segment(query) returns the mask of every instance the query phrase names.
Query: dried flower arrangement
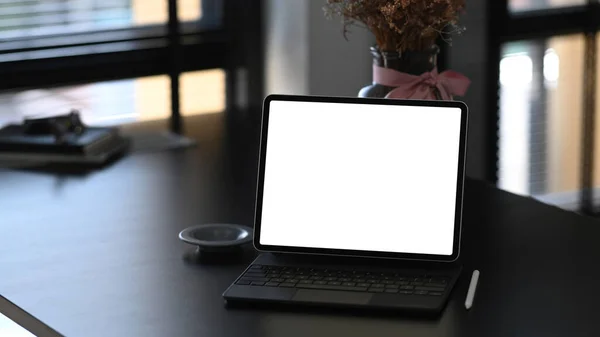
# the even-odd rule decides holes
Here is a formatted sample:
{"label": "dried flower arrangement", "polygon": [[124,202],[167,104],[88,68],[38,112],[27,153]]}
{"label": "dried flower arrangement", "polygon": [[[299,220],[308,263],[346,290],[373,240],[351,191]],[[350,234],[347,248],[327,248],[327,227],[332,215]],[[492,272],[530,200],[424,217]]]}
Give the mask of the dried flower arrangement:
{"label": "dried flower arrangement", "polygon": [[327,16],[337,15],[343,17],[344,27],[344,36],[346,36],[348,26],[353,24],[360,23],[364,24],[375,36],[379,50],[403,52],[408,50],[413,51],[421,51],[431,46],[439,35],[448,42],[450,34],[463,32],[461,28],[457,28],[458,19],[465,7],[465,0],[327,0],[324,10]]}

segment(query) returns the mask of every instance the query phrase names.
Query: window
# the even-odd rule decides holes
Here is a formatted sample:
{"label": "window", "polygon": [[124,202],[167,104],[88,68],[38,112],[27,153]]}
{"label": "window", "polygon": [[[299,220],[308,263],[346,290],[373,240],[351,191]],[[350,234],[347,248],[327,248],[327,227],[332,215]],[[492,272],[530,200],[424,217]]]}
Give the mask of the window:
{"label": "window", "polygon": [[489,49],[496,58],[496,78],[490,77],[489,107],[493,111],[498,111],[497,118],[490,121],[490,133],[498,135],[489,148],[497,149],[496,163],[492,175],[500,187],[516,193],[533,196],[546,202],[569,208],[578,209],[586,213],[594,213],[593,190],[600,185],[600,136],[595,136],[596,125],[600,126],[596,117],[599,89],[595,82],[598,76],[597,55],[599,51],[596,37],[600,24],[596,18],[600,17],[600,3],[595,0],[504,0],[491,2],[490,13],[497,13],[490,18]]}
{"label": "window", "polygon": [[[28,38],[98,31],[120,29],[156,25],[166,26],[169,19],[168,0],[0,0],[0,39]],[[221,1],[207,0],[177,0],[178,20],[183,23],[188,22],[199,22],[205,13],[208,20],[218,21]]]}
{"label": "window", "polygon": [[570,7],[570,6],[585,5],[587,0],[509,0],[509,10],[512,12],[521,12],[537,10],[542,10],[551,8]]}
{"label": "window", "polygon": [[[77,109],[85,123],[92,126],[120,125],[125,123],[150,121],[169,118],[171,114],[170,93],[170,79],[166,74],[146,77],[49,88],[22,90],[0,94],[0,111],[5,111],[0,117],[0,125],[20,122],[23,118],[42,117],[58,112],[66,113],[72,109]],[[225,108],[224,70],[220,69],[184,72],[180,80],[181,95],[180,99],[182,116],[222,112]],[[203,94],[202,99],[198,98],[199,91]]]}
{"label": "window", "polygon": [[583,56],[584,40],[582,35],[569,35],[539,40],[528,40],[504,44],[500,64],[499,175],[499,186],[512,192],[550,199],[552,195],[557,196],[565,192],[578,190],[581,177],[580,167],[583,96]]}
{"label": "window", "polygon": [[[236,102],[232,97],[241,96],[238,88],[247,88],[249,93],[242,94],[253,99],[250,104],[257,104],[262,98],[262,47],[261,14],[262,1],[210,0],[0,0],[0,89],[6,102],[7,92],[31,92],[30,88],[40,88],[41,92],[54,93],[58,89],[79,92],[104,88],[130,88],[123,91],[123,96],[135,92],[139,86],[159,86],[164,89],[161,95],[166,97],[172,120],[172,129],[179,130],[179,116],[191,113],[189,109],[197,108],[199,112],[218,109],[223,110]],[[193,95],[198,102],[206,103],[203,108],[189,101]],[[242,85],[241,81],[253,82],[256,86]],[[165,113],[163,103],[160,114]]]}

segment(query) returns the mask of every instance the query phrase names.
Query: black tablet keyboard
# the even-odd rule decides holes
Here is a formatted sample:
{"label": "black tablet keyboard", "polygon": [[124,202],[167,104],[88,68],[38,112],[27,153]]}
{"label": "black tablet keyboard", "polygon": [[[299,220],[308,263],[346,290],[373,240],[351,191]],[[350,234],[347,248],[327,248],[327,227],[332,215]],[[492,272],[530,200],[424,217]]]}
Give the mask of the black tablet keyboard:
{"label": "black tablet keyboard", "polygon": [[379,272],[343,269],[300,268],[262,265],[251,265],[246,271],[235,283],[239,285],[244,285],[262,287],[278,287],[349,291],[414,295],[435,296],[442,296],[447,289],[451,276],[421,274],[406,272]]}

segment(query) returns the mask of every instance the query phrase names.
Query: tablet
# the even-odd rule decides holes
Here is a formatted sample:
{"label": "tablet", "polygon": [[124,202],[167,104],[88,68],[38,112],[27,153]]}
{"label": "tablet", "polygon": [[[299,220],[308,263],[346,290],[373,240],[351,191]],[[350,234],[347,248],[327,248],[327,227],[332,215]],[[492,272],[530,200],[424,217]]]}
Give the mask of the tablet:
{"label": "tablet", "polygon": [[286,253],[351,256],[453,262],[459,257],[465,168],[468,109],[464,103],[453,101],[428,101],[276,95],[265,98],[262,123],[260,159],[256,205],[254,246],[260,251]]}
{"label": "tablet", "polygon": [[63,335],[59,333],[33,316],[17,306],[2,296],[0,296],[0,336],[5,337],[63,337]]}

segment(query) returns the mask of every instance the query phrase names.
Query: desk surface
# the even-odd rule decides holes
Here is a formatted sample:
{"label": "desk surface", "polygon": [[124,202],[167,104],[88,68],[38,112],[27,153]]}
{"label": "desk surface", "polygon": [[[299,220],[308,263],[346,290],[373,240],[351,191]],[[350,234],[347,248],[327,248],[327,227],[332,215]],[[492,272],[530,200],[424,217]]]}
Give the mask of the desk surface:
{"label": "desk surface", "polygon": [[[597,336],[599,328],[597,323],[600,270],[596,263],[600,258],[600,222],[501,191],[480,182],[468,181],[465,193],[462,259],[465,271],[444,314],[437,320],[415,320],[400,316],[328,314],[312,311],[284,312],[277,310],[224,309],[221,293],[252,259],[254,253],[249,249],[242,260],[225,265],[197,263],[184,258],[193,250],[177,240],[177,232],[191,225],[210,222],[252,223],[256,166],[254,135],[249,142],[243,136],[225,137],[217,117],[206,117],[202,123],[207,131],[199,137],[199,147],[189,150],[131,155],[103,170],[85,175],[43,173],[39,171],[0,171],[0,293],[68,336],[441,336]],[[474,308],[468,312],[463,307],[470,271],[479,268],[482,274]]]}

